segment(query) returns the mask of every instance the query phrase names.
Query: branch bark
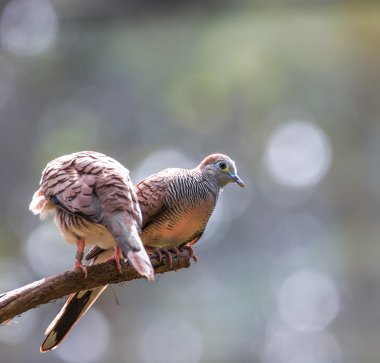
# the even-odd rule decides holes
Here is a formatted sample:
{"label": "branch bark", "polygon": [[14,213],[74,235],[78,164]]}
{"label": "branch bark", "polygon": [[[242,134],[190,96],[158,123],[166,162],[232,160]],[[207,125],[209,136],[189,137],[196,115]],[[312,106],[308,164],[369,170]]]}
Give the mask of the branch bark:
{"label": "branch bark", "polygon": [[[0,295],[0,324],[4,323],[17,316],[31,309],[78,291],[89,289],[113,283],[118,283],[132,280],[142,278],[128,263],[122,263],[122,274],[117,270],[116,265],[112,262],[92,265],[88,267],[88,275],[85,279],[83,271],[67,271],[55,276],[48,277]],[[173,256],[172,268],[169,268],[169,262],[167,256],[163,255],[161,263],[156,256],[151,256],[151,260],[156,274],[179,270],[190,266],[190,257],[187,250],[182,250],[178,256]]]}

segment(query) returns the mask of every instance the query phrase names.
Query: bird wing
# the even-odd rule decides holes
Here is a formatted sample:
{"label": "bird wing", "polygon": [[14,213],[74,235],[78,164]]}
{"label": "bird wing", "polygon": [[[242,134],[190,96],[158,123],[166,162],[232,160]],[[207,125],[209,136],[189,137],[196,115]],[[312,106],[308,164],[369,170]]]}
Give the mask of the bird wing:
{"label": "bird wing", "polygon": [[[169,184],[172,179],[173,174],[172,170],[175,172],[176,169],[167,169],[152,175],[139,182],[136,186],[136,192],[142,216],[142,230],[152,224],[165,213],[169,209],[167,204],[165,202]],[[90,260],[95,257],[103,253],[105,250],[97,246],[93,246],[86,255],[86,260]]]}
{"label": "bird wing", "polygon": [[147,227],[168,210],[168,206],[166,202],[166,198],[168,193],[168,189],[176,169],[166,169],[158,173],[150,176],[140,182],[136,186],[136,191],[142,215],[142,229]]}
{"label": "bird wing", "polygon": [[40,184],[40,188],[44,195],[59,207],[73,214],[79,215],[95,223],[104,223],[106,216],[119,211],[125,211],[129,213],[139,226],[141,226],[141,215],[139,210],[136,196],[133,185],[130,179],[128,170],[115,160],[102,154],[94,152],[81,152],[63,156],[56,159],[49,163],[43,172]]}
{"label": "bird wing", "polygon": [[139,232],[141,228],[142,218],[135,190],[129,176],[129,171],[116,160],[96,152],[84,151],[60,157],[49,163],[43,172],[40,185],[40,189],[43,194],[59,207],[75,215],[81,216],[95,223],[103,224],[112,235],[123,254],[141,275],[145,276],[150,280],[154,279],[153,268],[139,236]]}

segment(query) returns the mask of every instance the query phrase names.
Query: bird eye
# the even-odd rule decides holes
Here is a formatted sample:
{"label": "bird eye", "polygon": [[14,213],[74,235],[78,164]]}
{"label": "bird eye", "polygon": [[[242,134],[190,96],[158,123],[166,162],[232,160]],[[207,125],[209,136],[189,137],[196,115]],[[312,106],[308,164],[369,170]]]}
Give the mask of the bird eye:
{"label": "bird eye", "polygon": [[227,164],[224,162],[219,162],[219,164],[218,165],[221,170],[225,170],[227,168]]}

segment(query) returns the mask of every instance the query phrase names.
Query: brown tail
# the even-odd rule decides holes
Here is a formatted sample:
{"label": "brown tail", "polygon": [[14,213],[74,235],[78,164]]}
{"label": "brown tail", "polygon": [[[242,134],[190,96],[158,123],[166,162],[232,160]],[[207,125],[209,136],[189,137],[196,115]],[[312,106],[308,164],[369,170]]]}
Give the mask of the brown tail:
{"label": "brown tail", "polygon": [[[67,335],[74,327],[82,317],[107,287],[107,285],[92,289],[78,292],[70,295],[68,299],[61,310],[47,328],[45,332],[46,337],[41,346],[39,351],[44,352],[57,348],[62,342]],[[91,262],[91,264],[103,262],[112,256],[113,251],[111,250],[105,250],[97,255]]]}
{"label": "brown tail", "polygon": [[40,350],[42,353],[56,348],[59,346],[66,336],[74,327],[81,318],[106,288],[108,286],[103,286],[94,289],[81,291],[71,295],[59,313],[47,328],[45,333],[46,337],[41,345]]}

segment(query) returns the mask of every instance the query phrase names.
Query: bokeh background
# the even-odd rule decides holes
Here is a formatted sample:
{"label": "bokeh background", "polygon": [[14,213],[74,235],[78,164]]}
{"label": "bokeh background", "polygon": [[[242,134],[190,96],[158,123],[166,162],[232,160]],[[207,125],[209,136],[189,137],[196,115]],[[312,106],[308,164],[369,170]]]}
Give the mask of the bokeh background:
{"label": "bokeh background", "polygon": [[354,1],[258,1],[173,1],[15,0],[1,3],[0,14],[0,291],[5,291],[73,267],[75,249],[63,241],[51,220],[40,223],[27,209],[45,163],[60,155],[86,149],[107,153],[127,165],[135,182],[165,167],[194,167],[207,153],[224,152],[234,158],[247,188],[227,185],[202,240],[196,246],[199,262],[188,269],[160,276],[156,283],[137,281],[108,289],[59,349],[43,355],[38,352],[45,328],[59,310],[64,300],[32,310],[0,329],[0,362],[83,363],[109,362],[150,363],[250,362],[269,363],[369,363],[380,361],[380,9],[378,2]]}

